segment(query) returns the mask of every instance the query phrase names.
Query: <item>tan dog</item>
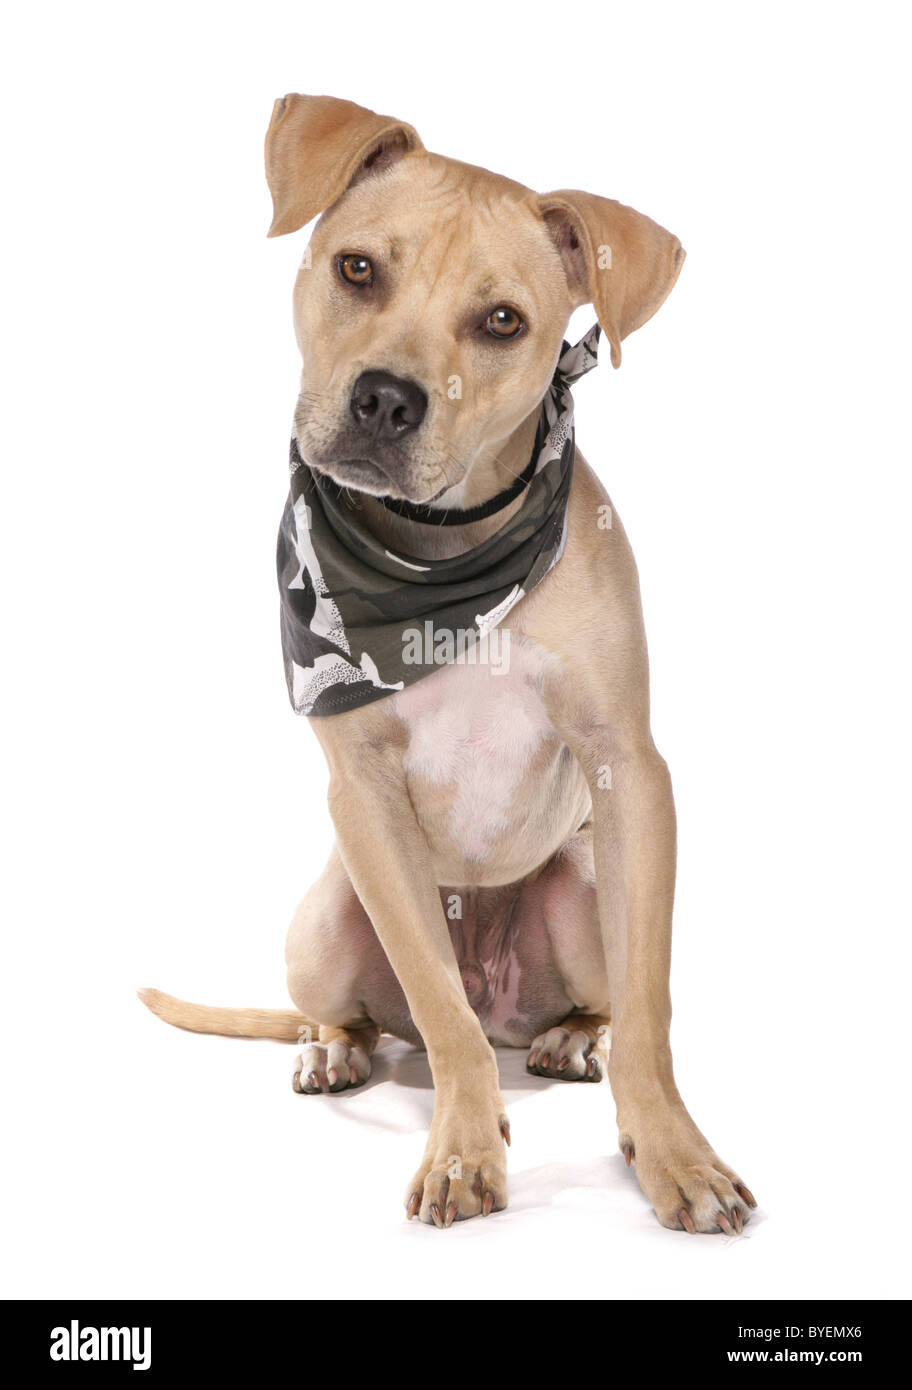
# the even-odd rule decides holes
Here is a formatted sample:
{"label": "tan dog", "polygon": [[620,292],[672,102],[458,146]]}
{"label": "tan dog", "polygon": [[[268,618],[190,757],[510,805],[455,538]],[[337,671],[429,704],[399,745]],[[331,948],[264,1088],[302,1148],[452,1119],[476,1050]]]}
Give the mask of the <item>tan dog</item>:
{"label": "tan dog", "polygon": [[[363,1084],[381,1031],[426,1047],[435,1085],[435,1113],[423,1161],[406,1192],[407,1211],[439,1226],[506,1206],[505,1142],[510,1136],[492,1043],[528,1047],[532,1072],[566,1080],[611,1080],[622,1148],[663,1225],[692,1232],[739,1231],[755,1199],[697,1129],[676,1090],[669,1044],[669,967],[675,868],[675,818],[670,778],[650,734],[647,656],[635,565],[625,534],[597,477],[577,454],[565,551],[557,566],[509,613],[510,671],[453,663],[367,706],[311,722],[327,757],[337,843],[326,869],[294,914],[287,943],[288,987],[299,1014],[208,1009],[145,990],[144,1001],[168,1022],[203,1031],[294,1039],[307,1027],[320,1030],[298,1059],[294,1087],[308,1094]],[[505,511],[462,527],[439,527],[404,518],[373,499],[380,495],[463,509],[495,497],[523,470],[571,311],[591,301],[618,367],[623,339],[656,312],[673,286],[685,255],[675,236],[618,202],[575,191],[539,195],[507,178],[427,152],[412,127],[340,100],[291,95],[276,102],[266,141],[266,169],[275,209],[270,235],[291,233],[322,212],[295,287],[295,324],[304,366],[294,424],[303,461],[353,491],[364,523],[386,544],[414,557],[437,558],[473,548],[523,505],[522,493]],[[353,423],[352,390],[367,371],[394,383],[395,439]],[[455,375],[463,386],[456,402],[446,388]]]}

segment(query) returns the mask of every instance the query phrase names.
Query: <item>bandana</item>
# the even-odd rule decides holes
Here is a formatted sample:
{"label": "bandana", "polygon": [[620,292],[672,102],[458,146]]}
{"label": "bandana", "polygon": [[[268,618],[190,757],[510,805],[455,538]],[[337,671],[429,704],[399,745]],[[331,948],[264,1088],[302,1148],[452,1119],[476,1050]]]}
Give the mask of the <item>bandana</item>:
{"label": "bandana", "polygon": [[[296,712],[313,716],[333,715],[387,697],[452,662],[494,662],[492,652],[508,634],[494,631],[513,607],[555,566],[563,554],[575,450],[571,385],[597,363],[598,323],[572,348],[565,342],[551,383],[543,401],[532,458],[520,481],[527,479],[522,504],[498,531],[477,546],[452,558],[431,560],[390,551],[362,525],[339,486],[307,467],[293,437],[290,449],[291,488],[278,532],[277,567],[281,605],[281,635],[289,697]],[[462,523],[496,511],[521,490],[516,485],[491,503],[455,517]],[[393,502],[392,508],[434,523],[453,515]]]}

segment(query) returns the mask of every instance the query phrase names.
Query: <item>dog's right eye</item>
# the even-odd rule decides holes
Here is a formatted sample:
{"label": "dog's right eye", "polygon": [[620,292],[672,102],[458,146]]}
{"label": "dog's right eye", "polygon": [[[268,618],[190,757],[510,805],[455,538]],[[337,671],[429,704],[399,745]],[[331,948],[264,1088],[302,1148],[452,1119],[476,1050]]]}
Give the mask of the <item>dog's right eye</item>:
{"label": "dog's right eye", "polygon": [[352,253],[338,257],[338,267],[341,277],[350,284],[361,286],[371,283],[373,276],[373,266],[371,261],[363,255]]}
{"label": "dog's right eye", "polygon": [[496,338],[505,339],[516,337],[524,327],[524,321],[517,311],[508,306],[504,305],[494,310],[487,318],[485,328],[488,333]]}

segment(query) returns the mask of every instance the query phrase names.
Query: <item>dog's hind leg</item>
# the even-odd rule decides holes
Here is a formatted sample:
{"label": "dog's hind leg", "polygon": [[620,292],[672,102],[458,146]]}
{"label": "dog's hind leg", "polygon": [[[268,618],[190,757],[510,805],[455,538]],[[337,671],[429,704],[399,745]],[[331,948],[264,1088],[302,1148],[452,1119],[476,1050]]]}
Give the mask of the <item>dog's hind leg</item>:
{"label": "dog's hind leg", "polygon": [[371,1073],[370,1058],[380,1037],[380,1028],[371,1022],[360,1029],[320,1025],[318,1040],[306,1043],[296,1061],[292,1079],[293,1090],[303,1094],[332,1093],[359,1086],[367,1080]]}
{"label": "dog's hind leg", "polygon": [[382,1030],[420,1044],[402,991],[371,924],[351,884],[335,847],[324,871],[297,908],[288,932],[286,951],[288,990],[298,1009],[306,999],[305,1018],[320,1020],[315,1029],[301,1033],[302,1052],[295,1062],[292,1089],[301,1094],[336,1093],[364,1083],[371,1074],[371,1059]]}
{"label": "dog's hind leg", "polygon": [[607,1074],[610,1033],[610,975],[601,938],[595,882],[591,827],[588,822],[569,840],[540,873],[522,887],[518,909],[527,939],[547,939],[548,963],[560,981],[564,997],[573,1007],[557,1022],[541,1022],[528,1050],[527,1069],[538,1076],[570,1081],[601,1081]]}
{"label": "dog's hind leg", "polygon": [[529,1072],[553,1079],[598,1082],[607,1074],[607,1062],[610,1032],[610,1016],[606,1014],[589,1014],[574,1012],[567,1016],[562,1022],[534,1039],[531,1045],[526,1065]]}

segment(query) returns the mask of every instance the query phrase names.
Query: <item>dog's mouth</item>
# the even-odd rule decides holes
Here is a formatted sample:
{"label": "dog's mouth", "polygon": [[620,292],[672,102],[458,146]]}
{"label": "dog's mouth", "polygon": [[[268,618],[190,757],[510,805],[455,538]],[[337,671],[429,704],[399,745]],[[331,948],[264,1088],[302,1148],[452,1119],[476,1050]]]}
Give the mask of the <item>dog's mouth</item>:
{"label": "dog's mouth", "polygon": [[[418,484],[413,488],[403,486],[388,468],[381,463],[367,457],[353,457],[319,461],[305,459],[306,464],[315,472],[328,478],[341,487],[379,498],[387,497],[399,501],[406,501],[413,504],[426,505],[435,501],[451,486],[445,481],[432,492],[427,492]],[[396,471],[400,476],[405,470],[401,467]]]}
{"label": "dog's mouth", "polygon": [[360,457],[308,463],[313,471],[328,478],[342,487],[367,493],[376,497],[391,496],[401,500],[404,494],[386,470],[372,460]]}

